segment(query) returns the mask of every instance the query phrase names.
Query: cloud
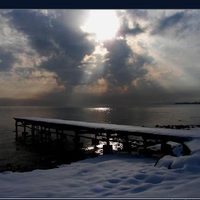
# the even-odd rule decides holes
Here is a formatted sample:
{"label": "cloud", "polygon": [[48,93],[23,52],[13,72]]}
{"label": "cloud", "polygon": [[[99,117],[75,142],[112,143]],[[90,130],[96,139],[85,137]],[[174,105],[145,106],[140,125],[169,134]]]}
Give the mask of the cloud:
{"label": "cloud", "polygon": [[132,52],[130,48],[127,44],[125,40],[111,40],[113,41],[108,41],[104,43],[105,48],[109,51],[108,52],[105,56],[106,56],[105,69],[105,74],[107,81],[112,85],[117,86],[122,86],[127,84],[131,82],[131,78],[132,78],[130,71],[130,66],[127,64]]}
{"label": "cloud", "polygon": [[47,57],[38,67],[52,72],[57,73],[57,80],[60,85],[61,82],[67,86],[79,84],[84,72],[79,68],[80,63],[86,55],[90,55],[94,49],[94,44],[89,41],[86,34],[81,31],[80,27],[82,20],[83,15],[87,13],[85,11],[67,10],[57,10],[42,12],[38,10],[14,10],[7,13],[8,18],[9,17],[13,27],[25,34],[28,39],[30,46],[41,56]]}
{"label": "cloud", "polygon": [[[144,64],[149,61],[144,59],[144,55],[138,55],[132,51],[126,40],[120,40],[118,39],[111,41],[104,42],[104,46],[108,52],[104,58],[106,60],[102,65],[102,62],[97,62],[92,65],[95,67],[88,67],[92,64],[82,63],[83,60],[86,55],[91,55],[94,50],[95,44],[87,39],[87,35],[81,31],[80,26],[83,21],[83,15],[87,15],[85,11],[57,10],[43,12],[36,10],[13,10],[5,14],[10,20],[14,28],[25,35],[31,48],[35,50],[35,52],[46,59],[40,61],[39,65],[35,64],[37,68],[46,70],[55,73],[57,82],[60,85],[65,85],[68,91],[77,85],[86,85],[95,83],[99,79],[103,78],[108,82],[111,87],[122,87],[127,85],[131,85],[132,80],[137,76],[142,76],[146,74],[147,70],[143,68]],[[139,24],[135,23],[133,28],[128,27],[124,22],[120,34],[132,35],[133,36],[141,33],[144,31]],[[129,63],[132,58],[135,63]]]}
{"label": "cloud", "polygon": [[36,10],[13,10],[7,14],[11,20],[11,21],[16,29],[24,33],[29,39],[30,43],[34,49],[42,55],[47,56],[53,54],[67,54],[73,56],[74,58],[79,59],[83,57],[87,51],[86,47],[93,50],[93,45],[86,40],[86,35],[81,31],[79,26],[80,20],[83,14],[83,11],[78,12],[78,11],[63,10],[47,11],[48,14],[44,15],[43,13]]}
{"label": "cloud", "polygon": [[199,85],[198,79],[199,75],[199,61],[200,44],[199,39],[200,24],[199,20],[200,12],[195,10],[118,10],[117,15],[120,20],[120,27],[115,39],[98,42],[91,39],[91,35],[84,33],[80,27],[85,24],[90,10],[26,10],[5,10],[0,12],[0,38],[1,42],[0,47],[0,81],[1,97],[8,98],[19,96],[25,98],[32,98],[29,103],[34,99],[43,104],[45,100],[51,104],[54,102],[65,104],[75,103],[82,104],[86,101],[89,103],[112,103],[116,101],[129,103],[145,101],[169,100],[178,98],[178,93],[182,99],[187,94],[192,97],[197,98],[196,92]]}
{"label": "cloud", "polygon": [[146,28],[141,26],[140,21],[141,20],[137,21],[138,19],[142,19],[146,17],[146,11],[134,10],[127,11],[118,11],[118,16],[120,20],[120,27],[117,34],[119,36],[126,37],[127,35],[130,36],[135,36],[145,32],[146,30]]}
{"label": "cloud", "polygon": [[187,30],[187,24],[189,19],[189,15],[188,15],[187,11],[179,11],[175,13],[174,13],[171,15],[167,16],[164,14],[157,22],[155,26],[154,26],[152,31],[151,34],[160,34],[158,35],[164,34],[168,35],[171,34],[174,38],[174,35],[177,39],[182,33],[183,30],[184,32],[186,28]]}
{"label": "cloud", "polygon": [[0,71],[9,71],[17,60],[13,55],[12,52],[8,51],[4,48],[0,47]]}
{"label": "cloud", "polygon": [[[132,87],[132,83],[135,79],[140,78],[145,76],[148,72],[147,66],[151,65],[151,66],[155,65],[155,62],[153,58],[147,54],[139,54],[135,52],[134,53],[129,45],[128,45],[126,40],[125,40],[119,39],[121,40],[115,40],[107,42],[103,45],[107,48],[108,52],[105,56],[106,56],[105,69],[105,77],[111,88],[113,89],[116,87],[122,87],[126,86],[130,89]],[[145,81],[145,77],[143,80]]]}
{"label": "cloud", "polygon": [[117,35],[118,33],[118,37],[119,36],[125,37],[127,35],[131,36],[130,35],[134,36],[142,33],[145,32],[145,28],[141,28],[141,26],[137,23],[135,23],[133,28],[129,28],[128,25],[129,24],[123,23],[118,31]]}
{"label": "cloud", "polygon": [[135,9],[131,10],[133,9],[129,9],[125,11],[127,12],[126,13],[128,16],[129,17],[133,20],[144,19],[146,20],[149,16],[149,10]]}
{"label": "cloud", "polygon": [[11,23],[11,26],[21,32],[27,37],[29,41],[31,46],[38,52],[43,55],[48,55],[49,51],[53,50],[53,41],[51,41],[50,34],[50,28],[51,30],[49,18],[41,13],[34,10],[13,10],[11,11],[6,13],[7,18],[9,18]]}

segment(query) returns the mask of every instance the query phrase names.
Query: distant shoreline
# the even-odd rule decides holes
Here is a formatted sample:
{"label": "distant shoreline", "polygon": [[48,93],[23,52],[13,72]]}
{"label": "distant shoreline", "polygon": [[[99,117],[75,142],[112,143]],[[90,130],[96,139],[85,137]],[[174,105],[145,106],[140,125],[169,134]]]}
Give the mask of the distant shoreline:
{"label": "distant shoreline", "polygon": [[188,104],[200,104],[200,102],[177,102],[174,104],[185,104],[183,105]]}

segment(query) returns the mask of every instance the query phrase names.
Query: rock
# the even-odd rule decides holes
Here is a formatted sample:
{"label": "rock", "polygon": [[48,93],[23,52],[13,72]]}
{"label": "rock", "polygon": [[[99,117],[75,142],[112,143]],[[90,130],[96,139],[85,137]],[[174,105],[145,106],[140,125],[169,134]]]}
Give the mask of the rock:
{"label": "rock", "polygon": [[161,147],[161,152],[165,155],[171,155],[172,149],[171,150],[171,145],[166,143],[167,142],[162,142]]}

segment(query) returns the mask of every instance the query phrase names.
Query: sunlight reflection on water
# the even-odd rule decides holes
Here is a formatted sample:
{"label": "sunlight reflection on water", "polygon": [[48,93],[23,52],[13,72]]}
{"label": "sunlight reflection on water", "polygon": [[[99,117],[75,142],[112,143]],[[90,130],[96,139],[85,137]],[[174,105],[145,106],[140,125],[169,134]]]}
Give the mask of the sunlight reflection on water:
{"label": "sunlight reflection on water", "polygon": [[115,109],[110,107],[89,107],[91,108],[86,108],[86,112],[88,113],[88,116],[90,116],[90,120],[91,122],[108,123],[112,123],[111,118],[111,117],[115,111]]}
{"label": "sunlight reflection on water", "polygon": [[97,107],[95,108],[89,108],[90,111],[94,111],[103,112],[108,112],[113,110],[109,107]]}

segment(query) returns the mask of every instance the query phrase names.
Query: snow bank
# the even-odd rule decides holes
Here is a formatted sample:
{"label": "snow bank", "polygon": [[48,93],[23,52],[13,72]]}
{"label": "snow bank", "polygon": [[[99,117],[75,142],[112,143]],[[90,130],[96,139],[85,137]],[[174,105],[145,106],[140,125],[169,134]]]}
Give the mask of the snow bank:
{"label": "snow bank", "polygon": [[[82,198],[103,198],[107,197],[116,198],[134,198],[138,197],[149,198],[200,198],[200,191],[198,187],[200,184],[200,139],[195,139],[186,143],[191,150],[191,154],[186,156],[181,156],[176,157],[167,155],[162,158],[158,161],[154,158],[146,158],[123,153],[118,153],[110,155],[105,155],[88,159],[67,165],[62,165],[55,169],[45,170],[35,170],[31,172],[19,173],[6,172],[0,173],[0,198],[6,198],[71,198],[79,197]],[[195,131],[198,135],[200,129]],[[195,133],[191,129],[191,133]]]}
{"label": "snow bank", "polygon": [[194,150],[191,155],[175,157],[171,156],[165,156],[154,166],[156,162],[156,159],[148,158],[143,158],[128,154],[120,153],[109,155],[105,155],[94,158],[88,159],[67,165],[61,165],[59,168],[47,170],[35,170],[31,172],[20,173],[4,172],[0,174],[0,197],[30,197],[39,198],[41,197],[52,198],[69,197],[100,198],[110,197],[115,198],[152,197],[165,197],[172,198],[176,197],[185,198],[200,197],[200,192],[197,186],[200,185],[200,164],[199,141],[190,141],[187,145]]}
{"label": "snow bank", "polygon": [[166,156],[162,158],[157,162],[157,166],[161,167],[164,166],[171,169],[178,170],[176,171],[184,170],[184,173],[190,173],[190,172],[195,174],[200,173],[200,146],[199,148],[200,140],[198,139],[191,141],[186,143],[188,147],[192,150],[190,155],[184,156],[172,157],[174,156]]}

